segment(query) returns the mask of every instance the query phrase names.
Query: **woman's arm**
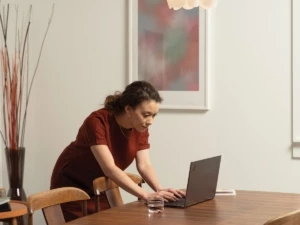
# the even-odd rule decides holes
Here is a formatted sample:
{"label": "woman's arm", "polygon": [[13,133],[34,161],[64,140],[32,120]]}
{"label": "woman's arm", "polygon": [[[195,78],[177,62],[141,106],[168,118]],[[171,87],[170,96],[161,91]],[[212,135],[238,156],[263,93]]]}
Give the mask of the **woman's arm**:
{"label": "woman's arm", "polygon": [[[106,145],[95,145],[90,147],[96,159],[103,171],[105,175],[106,176],[113,180],[115,183],[126,191],[144,200],[147,200],[149,196],[154,194],[156,193],[148,193],[134,182],[127,176],[125,172],[120,169],[115,165],[114,160],[111,154],[111,153]],[[171,193],[167,191],[160,191],[159,194],[165,198],[167,200],[176,200],[176,197]]]}
{"label": "woman's arm", "polygon": [[149,194],[135,183],[119,168],[115,165],[114,160],[111,153],[106,145],[95,145],[90,147],[96,159],[103,171],[105,175],[106,176],[113,180],[115,183],[126,191],[142,199],[147,200]]}
{"label": "woman's arm", "polygon": [[[144,150],[141,150],[137,152],[136,159],[136,163],[137,169],[143,178],[146,182],[154,191],[159,192],[157,191],[162,191],[173,194],[179,197],[185,196],[184,192],[180,190],[174,189],[168,188],[170,189],[164,189],[159,182],[157,176],[153,167],[152,167],[148,149]],[[176,198],[168,196],[169,195],[164,194],[164,197],[171,200],[175,200]]]}
{"label": "woman's arm", "polygon": [[163,189],[163,188],[160,184],[156,174],[153,167],[152,167],[149,155],[149,151],[148,149],[146,150],[142,150],[137,152],[136,159],[136,163],[137,169],[140,174],[146,182],[154,191],[158,191]]}

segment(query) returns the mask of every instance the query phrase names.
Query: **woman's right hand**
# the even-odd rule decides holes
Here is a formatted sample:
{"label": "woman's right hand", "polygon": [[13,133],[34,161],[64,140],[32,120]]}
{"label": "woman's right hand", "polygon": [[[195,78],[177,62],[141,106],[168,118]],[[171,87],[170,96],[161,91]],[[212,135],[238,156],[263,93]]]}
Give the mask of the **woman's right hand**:
{"label": "woman's right hand", "polygon": [[172,193],[168,191],[164,190],[161,190],[153,193],[148,194],[147,198],[151,196],[155,196],[157,195],[163,198],[164,200],[164,201],[168,202],[169,201],[175,201],[179,199]]}

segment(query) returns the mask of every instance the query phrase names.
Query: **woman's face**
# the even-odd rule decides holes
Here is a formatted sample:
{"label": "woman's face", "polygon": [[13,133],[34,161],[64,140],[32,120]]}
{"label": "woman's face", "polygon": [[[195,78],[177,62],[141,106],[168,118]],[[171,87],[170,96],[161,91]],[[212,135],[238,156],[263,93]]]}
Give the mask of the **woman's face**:
{"label": "woman's face", "polygon": [[148,100],[150,101],[145,101],[143,102],[134,109],[130,107],[131,106],[126,107],[126,111],[129,117],[130,122],[133,127],[134,128],[138,131],[141,132],[145,131],[153,122],[154,117],[156,116],[159,110],[159,108],[160,104],[153,100]]}

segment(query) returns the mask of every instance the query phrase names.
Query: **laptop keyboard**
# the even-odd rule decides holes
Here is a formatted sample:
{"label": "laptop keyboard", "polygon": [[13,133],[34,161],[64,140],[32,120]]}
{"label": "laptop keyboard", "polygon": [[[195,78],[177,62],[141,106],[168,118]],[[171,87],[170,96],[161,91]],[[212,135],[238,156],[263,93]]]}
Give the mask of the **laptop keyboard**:
{"label": "laptop keyboard", "polygon": [[179,207],[177,206],[182,206],[182,208],[185,204],[185,197],[181,198],[180,197],[177,201],[173,201],[165,202],[164,205],[167,206],[172,206],[177,207],[175,206]]}

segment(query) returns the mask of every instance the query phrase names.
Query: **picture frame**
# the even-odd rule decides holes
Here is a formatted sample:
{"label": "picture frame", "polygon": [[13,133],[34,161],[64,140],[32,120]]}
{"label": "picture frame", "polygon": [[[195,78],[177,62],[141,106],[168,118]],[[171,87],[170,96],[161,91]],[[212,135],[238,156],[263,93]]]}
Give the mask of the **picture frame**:
{"label": "picture frame", "polygon": [[299,24],[300,16],[299,11],[300,13],[300,3],[296,0],[292,0],[292,28],[291,32],[292,38],[292,116],[293,114],[292,123],[292,157],[295,159],[300,159],[300,103],[300,40],[299,42],[300,34],[300,29]]}
{"label": "picture frame", "polygon": [[[128,0],[128,83],[138,80],[146,80],[158,89],[163,99],[160,109],[190,110],[209,110],[208,77],[209,68],[208,67],[209,60],[208,55],[209,13],[205,10],[198,7],[193,11],[183,9],[177,10],[169,9],[166,0]],[[182,41],[178,37],[176,42],[180,45],[175,46],[173,40],[176,36],[176,32],[171,31],[169,35],[164,33],[164,29],[159,25],[160,31],[156,28],[144,22],[139,8],[139,4],[151,1],[151,6],[154,3],[160,4],[158,11],[162,11],[162,17],[166,16],[163,12],[172,16],[184,18],[182,20],[189,22],[191,13],[198,14],[197,20],[192,20],[198,22],[198,30],[195,36],[195,30],[193,33],[184,33],[178,24],[179,35],[189,36],[194,35],[197,40],[192,42],[188,38]],[[196,50],[190,51],[191,47],[188,47],[190,53],[185,55],[189,55],[188,59],[180,59],[176,62],[172,64],[168,64],[176,55],[176,51],[184,46],[191,45],[197,46]],[[171,25],[176,30],[176,22],[173,21]],[[147,43],[151,43],[151,37],[155,41],[148,47]],[[154,48],[158,51],[152,54]],[[158,18],[154,14],[152,18]],[[176,73],[177,79],[173,77]],[[143,8],[143,12],[148,9]],[[168,26],[166,30],[170,30]],[[176,71],[184,71],[181,73]],[[149,10],[150,14],[153,11]],[[143,24],[146,24],[144,29]],[[170,12],[165,11],[170,10]]]}

